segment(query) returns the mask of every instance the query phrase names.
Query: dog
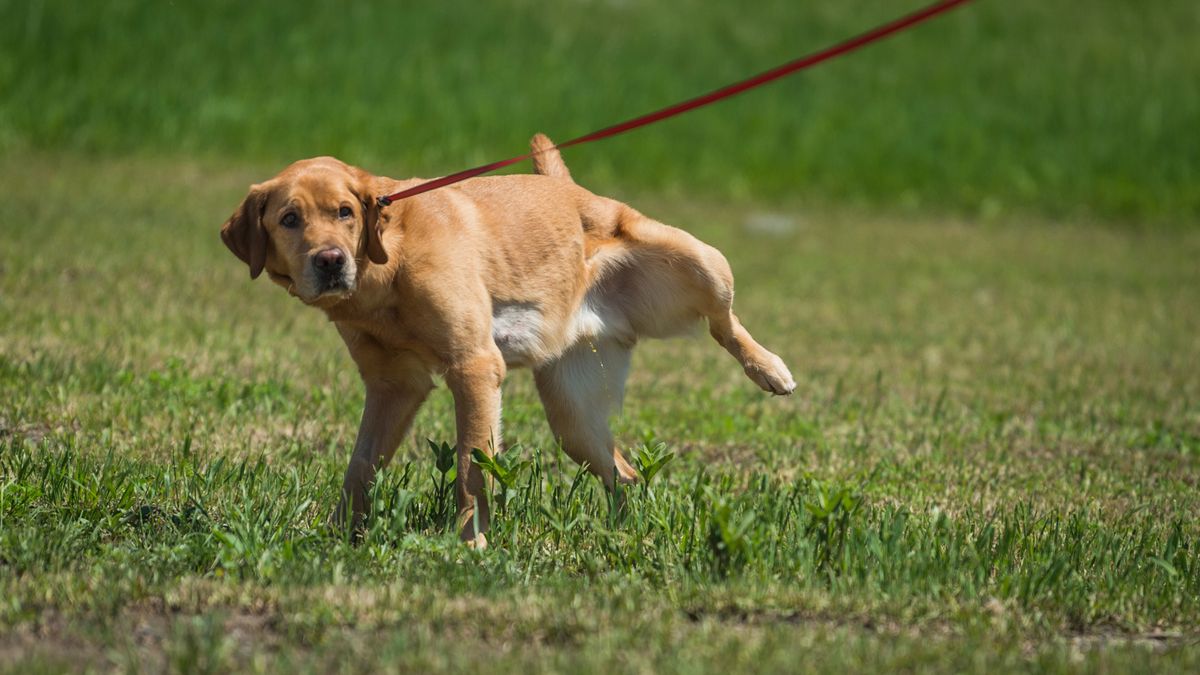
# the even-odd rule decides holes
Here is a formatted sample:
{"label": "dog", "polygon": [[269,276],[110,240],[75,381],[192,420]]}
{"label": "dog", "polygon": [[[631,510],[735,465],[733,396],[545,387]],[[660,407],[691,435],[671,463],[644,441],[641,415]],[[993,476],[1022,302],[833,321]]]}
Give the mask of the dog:
{"label": "dog", "polygon": [[444,380],[455,403],[457,468],[455,489],[460,537],[471,545],[485,546],[490,513],[484,476],[471,459],[472,448],[492,454],[501,444],[501,386],[508,368],[530,367],[552,431],[566,453],[601,479],[609,490],[638,476],[614,443],[608,420],[620,407],[632,351],[638,339],[671,337],[706,319],[711,336],[736,359],[754,384],[775,395],[792,394],[796,384],[783,360],[757,343],[732,311],[734,279],[725,256],[685,231],[652,220],[622,202],[596,195],[575,183],[553,143],[540,133],[532,139],[535,174],[479,177],[383,206],[375,199],[422,183],[423,179],[396,180],[374,175],[328,156],[298,161],[263,183],[256,184],[221,229],[222,242],[248,267],[253,280],[265,270],[269,278],[305,304],[321,309],[336,327],[360,373],[365,387],[365,407],[333,523],[359,532],[368,513],[367,495],[377,472],[389,462],[439,374]]}

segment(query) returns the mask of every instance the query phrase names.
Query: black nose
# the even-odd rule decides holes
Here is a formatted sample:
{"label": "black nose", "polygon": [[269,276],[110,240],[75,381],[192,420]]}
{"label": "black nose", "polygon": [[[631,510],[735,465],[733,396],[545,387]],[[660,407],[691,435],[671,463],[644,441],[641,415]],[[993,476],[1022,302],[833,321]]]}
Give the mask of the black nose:
{"label": "black nose", "polygon": [[318,252],[314,256],[314,265],[318,271],[325,273],[335,273],[340,271],[345,265],[345,257],[342,251],[337,248],[330,248]]}

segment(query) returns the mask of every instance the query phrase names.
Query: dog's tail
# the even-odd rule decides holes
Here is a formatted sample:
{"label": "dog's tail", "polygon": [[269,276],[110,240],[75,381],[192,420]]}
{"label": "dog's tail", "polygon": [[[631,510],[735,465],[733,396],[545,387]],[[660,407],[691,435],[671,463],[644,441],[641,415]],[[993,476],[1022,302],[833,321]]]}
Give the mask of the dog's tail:
{"label": "dog's tail", "polygon": [[534,154],[532,158],[535,173],[542,175],[573,181],[570,172],[563,160],[559,151],[545,134],[538,133],[531,139],[530,144]]}

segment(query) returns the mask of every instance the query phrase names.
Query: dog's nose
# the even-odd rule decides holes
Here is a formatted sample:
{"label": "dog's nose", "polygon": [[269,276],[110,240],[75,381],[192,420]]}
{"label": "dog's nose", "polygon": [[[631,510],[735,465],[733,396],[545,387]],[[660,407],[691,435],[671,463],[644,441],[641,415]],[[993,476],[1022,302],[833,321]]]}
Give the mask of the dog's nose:
{"label": "dog's nose", "polygon": [[332,273],[340,271],[345,266],[345,257],[342,251],[338,248],[330,248],[318,252],[314,256],[314,265],[318,271],[326,273]]}

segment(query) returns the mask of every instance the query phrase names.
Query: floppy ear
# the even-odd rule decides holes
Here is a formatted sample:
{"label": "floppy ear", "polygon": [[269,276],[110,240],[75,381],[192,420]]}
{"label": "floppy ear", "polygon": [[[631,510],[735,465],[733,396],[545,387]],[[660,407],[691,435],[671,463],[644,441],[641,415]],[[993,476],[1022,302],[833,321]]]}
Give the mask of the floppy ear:
{"label": "floppy ear", "polygon": [[371,262],[382,265],[388,262],[389,257],[382,241],[380,225],[380,215],[381,207],[378,202],[374,183],[365,171],[359,170],[359,177],[360,183],[356,192],[363,207],[364,220],[363,229],[363,235],[367,257]]}
{"label": "floppy ear", "polygon": [[233,254],[248,265],[251,279],[256,279],[261,273],[265,265],[267,238],[265,229],[261,221],[266,204],[267,190],[261,184],[252,186],[249,193],[237,210],[221,228],[221,239]]}

